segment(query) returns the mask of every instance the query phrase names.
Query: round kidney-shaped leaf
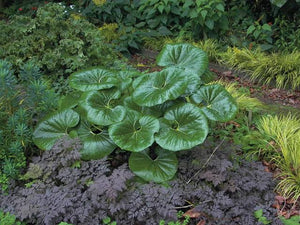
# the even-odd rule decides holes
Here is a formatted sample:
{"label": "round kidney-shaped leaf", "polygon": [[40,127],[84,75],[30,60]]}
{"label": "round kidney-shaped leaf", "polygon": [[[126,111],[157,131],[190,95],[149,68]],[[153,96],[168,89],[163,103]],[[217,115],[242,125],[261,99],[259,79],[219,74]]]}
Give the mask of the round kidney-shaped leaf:
{"label": "round kidney-shaped leaf", "polygon": [[124,102],[124,106],[129,109],[135,111],[141,115],[148,115],[156,117],[160,117],[161,115],[161,111],[154,106],[155,107],[149,107],[137,105],[132,99],[132,96],[128,96],[130,97],[126,97],[123,102]]}
{"label": "round kidney-shaped leaf", "polygon": [[155,138],[156,142],[163,148],[172,151],[177,151],[182,150],[189,149],[199,144],[203,143],[208,133],[208,126],[207,121],[200,108],[190,103],[186,103],[175,106],[170,109],[165,113],[164,118],[160,119],[160,124],[161,128],[159,132]]}
{"label": "round kidney-shaped leaf", "polygon": [[112,140],[122,149],[134,152],[138,152],[143,150],[150,146],[154,141],[154,135],[159,129],[159,121],[155,118],[151,116],[141,116],[137,113],[133,111],[129,111],[127,117],[124,121],[118,123],[112,124],[109,128],[109,134]]}
{"label": "round kidney-shaped leaf", "polygon": [[90,91],[106,89],[110,88],[117,85],[118,83],[118,79],[116,78],[116,74],[111,71],[99,68],[93,68],[95,69],[91,69],[78,72],[72,74],[69,78],[69,83],[72,88],[85,92],[86,91]]}
{"label": "round kidney-shaped leaf", "polygon": [[57,140],[66,135],[68,135],[68,128],[70,128],[74,127],[78,124],[79,120],[79,114],[72,110],[73,109],[68,109],[63,111],[52,114],[47,117],[43,121],[38,124],[34,132],[33,133],[33,140],[36,145],[41,149],[46,150],[50,150]]}
{"label": "round kidney-shaped leaf", "polygon": [[91,127],[90,124],[82,120],[78,130],[78,135],[81,140],[83,144],[83,148],[80,151],[82,160],[95,160],[100,159],[108,155],[117,147],[114,143],[110,138],[107,130],[103,129],[95,129],[95,127]]}
{"label": "round kidney-shaped leaf", "polygon": [[132,80],[132,78],[138,76],[139,73],[135,71],[119,71],[116,75],[119,80],[118,85],[121,91],[123,91],[127,89],[131,86]]}
{"label": "round kidney-shaped leaf", "polygon": [[89,92],[85,92],[82,96],[82,100],[80,101],[80,105],[86,112],[86,116],[88,121],[95,124],[104,126],[109,125],[113,123],[121,121],[125,116],[126,112],[126,108],[120,105],[114,106],[114,101],[119,98],[120,98],[121,94],[118,90],[114,89],[108,89],[110,90],[105,90]]}
{"label": "round kidney-shaped leaf", "polygon": [[186,89],[188,84],[188,80],[184,71],[180,69],[173,68],[169,68],[164,70],[146,75],[138,79],[138,84],[134,83],[135,89],[133,93],[133,100],[139,105],[144,106],[148,106],[148,107],[156,105],[161,104],[168,100],[172,100],[177,98],[184,93]]}
{"label": "round kidney-shaped leaf", "polygon": [[207,118],[214,121],[219,121],[224,122],[228,121],[234,117],[237,111],[237,105],[233,97],[228,93],[224,87],[218,84],[211,85],[207,85],[202,87],[190,98],[201,107],[201,109]]}
{"label": "round kidney-shaped leaf", "polygon": [[129,166],[133,173],[147,181],[153,181],[157,183],[161,183],[173,178],[177,171],[177,167],[178,163],[175,153],[159,148],[156,149],[157,158],[153,160],[146,152],[131,153],[129,160]]}
{"label": "round kidney-shaped leaf", "polygon": [[62,110],[75,108],[78,105],[81,94],[74,92],[76,93],[72,93],[65,96],[62,96],[59,100],[59,109]]}
{"label": "round kidney-shaped leaf", "polygon": [[157,64],[161,66],[168,66],[166,67],[174,66],[179,67],[191,72],[195,73],[200,76],[204,73],[208,66],[208,57],[206,53],[200,49],[190,44],[166,44],[160,53],[157,58]]}

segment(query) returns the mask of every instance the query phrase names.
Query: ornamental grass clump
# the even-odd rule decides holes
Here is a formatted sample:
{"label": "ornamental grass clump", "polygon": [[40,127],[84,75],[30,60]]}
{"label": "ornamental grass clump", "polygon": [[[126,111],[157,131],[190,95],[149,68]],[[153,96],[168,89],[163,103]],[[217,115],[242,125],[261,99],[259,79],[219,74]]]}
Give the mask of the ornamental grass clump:
{"label": "ornamental grass clump", "polygon": [[233,48],[229,48],[226,53],[221,54],[223,59],[219,61],[232,67],[249,72],[250,77],[251,79],[267,85],[274,84],[278,88],[282,88],[295,90],[300,87],[300,68],[299,64],[300,58],[300,51],[294,51],[290,53],[275,53],[268,55],[264,53],[258,49],[254,50]]}
{"label": "ornamental grass clump", "polygon": [[[282,179],[277,186],[277,190],[281,193],[287,198],[291,197],[297,200],[300,196],[300,119],[290,114],[286,116],[266,116],[262,118],[259,124],[259,130],[265,134],[266,134],[276,143],[275,148],[276,152],[274,157],[275,161],[281,170],[281,175]],[[276,149],[277,146],[280,149]]]}
{"label": "ornamental grass clump", "polygon": [[189,44],[169,44],[164,47],[157,59],[157,64],[165,68],[159,72],[142,74],[136,71],[116,71],[100,68],[94,68],[74,73],[69,77],[69,84],[76,91],[61,99],[60,110],[50,115],[38,124],[33,134],[35,143],[40,149],[49,150],[58,139],[66,135],[73,137],[79,137],[83,144],[81,154],[83,160],[99,159],[108,155],[118,148],[131,152],[129,160],[129,166],[134,173],[147,181],[162,182],[173,178],[177,170],[177,158],[175,152],[190,149],[204,142],[209,131],[208,120],[225,122],[234,117],[237,110],[236,101],[220,84],[206,84],[202,78],[207,70],[208,66],[208,58],[205,52],[200,49]]}

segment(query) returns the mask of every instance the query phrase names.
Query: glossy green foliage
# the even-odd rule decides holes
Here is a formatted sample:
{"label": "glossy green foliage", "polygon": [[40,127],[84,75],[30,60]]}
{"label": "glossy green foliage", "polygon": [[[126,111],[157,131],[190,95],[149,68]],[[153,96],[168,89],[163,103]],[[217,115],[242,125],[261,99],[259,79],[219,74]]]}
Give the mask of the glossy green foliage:
{"label": "glossy green foliage", "polygon": [[141,106],[147,106],[149,107],[161,104],[169,100],[173,100],[177,98],[184,93],[187,87],[189,81],[186,77],[187,73],[178,69],[169,68],[162,71],[144,75],[138,79],[134,82],[135,89],[133,93],[133,98],[134,102]]}
{"label": "glossy green foliage", "polygon": [[89,91],[107,89],[112,87],[116,84],[118,80],[115,78],[114,79],[114,75],[115,74],[110,71],[98,68],[94,68],[96,69],[91,69],[74,73],[71,75],[70,80],[70,85],[71,87],[80,91]]}
{"label": "glossy green foliage", "polygon": [[[160,66],[174,66],[196,74],[200,76],[205,72],[208,66],[208,57],[206,53],[200,49],[196,48],[192,45],[188,44],[179,44],[171,45],[173,44],[169,44],[164,46],[164,47],[160,53],[157,58],[157,64]],[[202,63],[197,63],[200,61]]]}
{"label": "glossy green foliage", "polygon": [[16,67],[29,60],[33,60],[46,74],[50,74],[56,76],[69,74],[79,69],[94,65],[108,65],[116,59],[116,55],[112,49],[107,45],[104,42],[100,32],[94,25],[81,18],[77,18],[70,14],[62,4],[49,3],[42,7],[38,8],[35,17],[17,15],[12,17],[8,24],[5,20],[0,21],[0,58],[5,58],[11,62]]}
{"label": "glossy green foliage", "polygon": [[54,145],[56,141],[64,136],[69,134],[69,128],[75,127],[78,123],[79,121],[79,117],[78,113],[77,113],[71,109],[68,109],[63,111],[52,114],[48,116],[42,121],[38,124],[33,134],[33,140],[36,145],[41,149],[46,150],[50,150],[53,145]]}
{"label": "glossy green foliage", "polygon": [[[131,152],[129,166],[135,174],[148,181],[163,182],[173,178],[177,170],[177,161],[175,151],[190,149],[200,144],[205,140],[208,133],[208,119],[224,121],[231,119],[237,109],[236,104],[227,91],[218,85],[205,86],[201,78],[202,72],[207,70],[208,62],[206,54],[198,48],[188,44],[179,44],[166,47],[160,55],[159,62],[169,62],[164,64],[165,68],[159,72],[141,74],[129,71],[117,71],[95,68],[72,74],[69,79],[70,85],[76,89],[73,95],[64,97],[61,102],[61,110],[42,121],[37,127],[34,133],[34,141],[41,149],[49,149],[57,139],[64,135],[78,136],[84,145],[81,151],[83,159],[98,159],[110,154],[116,147]],[[198,93],[189,88],[189,84],[196,78],[200,81],[195,83],[195,89],[200,90],[209,87],[209,91],[206,92],[205,98]],[[191,100],[191,96],[198,94],[198,99],[209,102],[210,105],[201,105]],[[211,107],[213,116],[209,116],[205,109]],[[174,59],[178,63],[172,63],[170,59]],[[173,52],[176,52],[176,57],[172,58]],[[191,52],[193,60],[189,62]],[[68,101],[74,101],[71,105]]]}
{"label": "glossy green foliage", "polygon": [[206,138],[208,131],[207,119],[202,113],[200,108],[192,104],[188,103],[176,105],[175,106],[166,111],[163,118],[160,119],[160,123],[161,127],[160,131],[156,137],[156,142],[162,147],[171,151],[177,151],[191,148],[197,145],[202,143]]}
{"label": "glossy green foliage", "polygon": [[218,84],[215,84],[211,85],[207,85],[202,87],[198,90],[192,96],[192,100],[201,107],[202,112],[211,120],[223,122],[228,121],[234,117],[237,110],[237,106],[234,103],[235,101],[233,97],[227,92],[225,88]]}
{"label": "glossy green foliage", "polygon": [[121,97],[121,92],[116,89],[109,89],[99,92],[87,92],[82,95],[82,100],[80,103],[82,107],[86,112],[88,121],[97,125],[105,126],[119,122],[124,119],[126,112],[126,108],[122,106],[117,104],[115,101]]}
{"label": "glossy green foliage", "polygon": [[142,178],[147,181],[153,181],[159,183],[169,180],[173,178],[177,171],[177,163],[178,165],[176,154],[160,148],[157,148],[155,152],[157,156],[154,160],[145,151],[137,153],[132,153],[129,159],[129,166],[132,171],[138,176]]}
{"label": "glossy green foliage", "polygon": [[82,140],[83,144],[83,146],[80,152],[83,160],[88,160],[102,158],[110,154],[117,146],[110,138],[107,130],[100,127],[95,126],[91,126],[91,124],[85,121],[81,121],[79,127],[77,131],[78,137]]}
{"label": "glossy green foliage", "polygon": [[143,150],[152,145],[154,141],[154,134],[158,132],[159,128],[159,121],[155,117],[149,116],[140,116],[138,113],[127,111],[127,115],[126,119],[122,122],[116,123],[110,126],[109,131],[110,136],[115,143],[121,148],[129,151],[138,152]]}
{"label": "glossy green foliage", "polygon": [[18,179],[20,170],[26,166],[26,154],[32,154],[33,149],[31,144],[32,132],[32,128],[35,124],[35,120],[40,119],[35,115],[39,114],[41,116],[56,109],[57,97],[53,90],[49,89],[48,82],[42,79],[42,76],[37,66],[30,62],[22,66],[17,78],[12,68],[12,65],[0,59],[0,185],[2,189],[6,189],[11,179]]}

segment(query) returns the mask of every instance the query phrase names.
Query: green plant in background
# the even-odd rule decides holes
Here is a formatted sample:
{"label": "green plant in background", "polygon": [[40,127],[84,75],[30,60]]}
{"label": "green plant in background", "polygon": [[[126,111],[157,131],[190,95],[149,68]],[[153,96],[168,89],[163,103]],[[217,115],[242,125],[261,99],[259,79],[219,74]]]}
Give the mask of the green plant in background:
{"label": "green plant in background", "polygon": [[0,224],[3,225],[25,225],[25,223],[23,222],[17,221],[15,216],[9,213],[6,213],[1,210],[0,211]]}
{"label": "green plant in background", "polygon": [[108,217],[102,220],[103,224],[108,225],[116,225],[118,224],[114,221],[111,221],[111,219],[112,218]]}
{"label": "green plant in background", "polygon": [[104,42],[101,31],[92,24],[82,18],[75,19],[69,15],[67,8],[62,4],[49,3],[37,10],[36,17],[32,18],[27,16],[14,16],[8,23],[5,21],[0,21],[0,27],[1,31],[0,38],[0,58],[4,58],[12,63],[16,70],[23,62],[32,61],[43,70],[46,75],[50,74],[53,80],[59,76],[65,76],[79,69],[94,65],[104,65],[108,66],[119,57],[113,49]]}
{"label": "green plant in background", "polygon": [[281,216],[280,218],[284,225],[298,225],[300,222],[300,215],[297,215],[293,216],[288,219],[285,218]]}
{"label": "green plant in background", "polygon": [[18,179],[20,172],[26,165],[26,155],[29,155],[33,153],[32,144],[31,145],[32,128],[38,119],[37,115],[42,116],[46,112],[53,111],[56,107],[57,97],[54,92],[50,90],[46,82],[41,78],[41,74],[38,68],[31,62],[25,64],[20,68],[20,72],[18,78],[14,75],[14,71],[12,69],[12,65],[5,61],[0,60],[0,97],[1,101],[0,106],[1,111],[0,116],[0,185],[3,190],[7,189],[11,179]]}
{"label": "green plant in background", "polygon": [[269,50],[273,48],[273,41],[272,37],[273,33],[272,30],[272,26],[269,24],[265,23],[261,25],[260,22],[256,21],[255,23],[248,27],[247,32],[248,39],[249,38],[251,38],[251,45],[249,46],[256,48],[258,47],[263,51]]}
{"label": "green plant in background", "polygon": [[[273,0],[269,0],[270,2],[280,8],[282,7],[289,1],[291,2],[291,0]],[[295,2],[300,3],[300,0],[295,0]]]}
{"label": "green plant in background", "polygon": [[263,210],[261,209],[258,210],[257,209],[254,213],[255,218],[259,220],[258,221],[265,225],[269,224],[272,222],[270,221],[264,216],[263,215]]}
{"label": "green plant in background", "polygon": [[300,76],[299,78],[300,70],[299,62],[300,58],[300,52],[296,51],[291,53],[273,54],[260,58],[260,61],[255,61],[256,67],[250,75],[252,80],[256,80],[262,83],[270,84],[274,81],[278,88],[283,88],[295,90],[300,87]]}
{"label": "green plant in background", "polygon": [[170,0],[160,1],[154,0],[130,1],[118,0],[116,1],[108,0],[103,4],[95,4],[91,1],[84,9],[82,13],[93,23],[101,25],[114,23],[118,24],[118,28],[119,38],[114,41],[119,50],[125,52],[127,48],[135,51],[141,48],[143,38],[148,37],[160,37],[169,36],[176,37],[184,32],[198,39],[201,38],[218,37],[218,35],[223,34],[228,30],[228,24],[225,9],[225,4],[223,0],[187,1],[182,0],[178,1]]}
{"label": "green plant in background", "polygon": [[295,18],[295,21],[288,20],[286,17],[279,17],[275,19],[273,27],[274,32],[273,37],[275,41],[274,40],[274,45],[278,51],[284,52],[289,53],[287,52],[300,51],[300,38],[299,19],[298,22]]}
{"label": "green plant in background", "polygon": [[[256,124],[260,118],[261,115],[265,109],[264,105],[258,99],[250,97],[250,93],[248,89],[244,88],[239,88],[236,83],[227,83],[223,81],[219,80],[211,83],[217,83],[222,84],[225,88],[233,97],[237,103],[239,110],[235,117],[231,121],[223,123],[213,124],[214,128],[212,131],[212,136],[222,138],[230,139],[236,144],[240,145],[245,154],[246,158],[256,159],[264,155],[267,159],[267,155],[266,153],[270,147],[267,142],[268,138],[263,136],[256,128]],[[263,149],[265,151],[262,153]]]}
{"label": "green plant in background", "polygon": [[66,96],[61,102],[60,111],[48,116],[35,128],[33,140],[38,147],[48,151],[58,139],[65,135],[78,136],[84,144],[81,153],[83,160],[98,159],[107,156],[118,147],[131,153],[129,160],[129,166],[135,174],[148,181],[163,182],[173,178],[177,170],[177,160],[175,152],[181,150],[190,149],[204,141],[208,133],[208,120],[225,122],[231,119],[237,111],[236,103],[232,97],[222,86],[217,84],[207,85],[203,83],[202,77],[208,66],[208,56],[200,49],[188,44],[165,45],[157,59],[157,64],[164,67],[163,71],[140,75],[136,72],[126,71],[115,71],[97,68],[82,71],[72,74],[69,80],[70,86],[76,90],[72,96]]}
{"label": "green plant in background", "polygon": [[66,222],[61,222],[57,225],[72,225],[74,224],[70,224]]}
{"label": "green plant in background", "polygon": [[182,211],[178,211],[177,216],[178,220],[177,221],[173,221],[166,223],[166,221],[162,220],[159,222],[159,225],[188,225],[190,221],[190,217],[188,216],[183,216],[184,213]]}
{"label": "green plant in background", "polygon": [[277,186],[277,190],[286,198],[292,198],[296,200],[300,197],[300,119],[290,114],[286,116],[267,116],[263,117],[258,125],[258,128],[262,134],[266,134],[275,142],[274,151],[274,160],[281,170],[281,174],[280,175],[282,179]]}

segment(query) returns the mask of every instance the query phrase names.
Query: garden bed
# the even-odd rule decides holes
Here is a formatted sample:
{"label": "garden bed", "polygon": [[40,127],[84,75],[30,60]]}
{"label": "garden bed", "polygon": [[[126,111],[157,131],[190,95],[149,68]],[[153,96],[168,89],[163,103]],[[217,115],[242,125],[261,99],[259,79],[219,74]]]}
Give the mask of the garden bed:
{"label": "garden bed", "polygon": [[[250,162],[244,160],[235,152],[239,151],[239,147],[226,142],[215,142],[208,141],[201,146],[195,148],[191,151],[182,151],[179,156],[179,167],[177,177],[166,184],[144,183],[136,180],[125,162],[117,165],[111,160],[103,160],[83,162],[76,164],[80,157],[78,150],[81,145],[76,141],[62,139],[51,150],[46,152],[40,157],[34,158],[27,174],[27,178],[32,177],[32,183],[11,188],[8,195],[1,195],[0,208],[15,214],[17,218],[25,221],[29,224],[36,224],[55,225],[62,221],[77,224],[98,224],[108,216],[121,225],[157,224],[163,219],[167,221],[176,220],[178,210],[186,211],[193,208],[193,218],[190,224],[196,224],[201,221],[206,221],[202,224],[232,225],[237,224],[250,225],[259,224],[254,215],[255,211],[262,209],[265,217],[274,224],[282,224],[276,216],[276,209],[272,208],[275,198],[273,190],[275,186],[271,173],[264,171],[264,167],[261,162]],[[124,158],[120,152],[117,158]]]}

